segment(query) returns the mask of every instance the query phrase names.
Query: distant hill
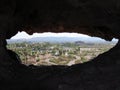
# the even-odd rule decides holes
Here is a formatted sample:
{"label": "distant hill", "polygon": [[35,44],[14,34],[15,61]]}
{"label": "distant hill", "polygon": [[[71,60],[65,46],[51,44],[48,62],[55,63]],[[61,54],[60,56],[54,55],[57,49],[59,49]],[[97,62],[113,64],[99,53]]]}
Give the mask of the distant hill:
{"label": "distant hill", "polygon": [[[112,42],[108,42],[102,39],[98,38],[88,37],[90,38],[86,37],[87,38],[83,37],[85,38],[79,37],[34,37],[36,38],[24,39],[15,39],[7,40],[8,43],[15,43],[28,42],[32,42],[36,43],[40,42],[44,42],[57,43],[73,42],[84,43],[110,43]],[[111,43],[115,43],[118,41],[114,41]]]}
{"label": "distant hill", "polygon": [[75,43],[79,45],[80,44],[84,44],[86,42],[80,41],[76,41]]}

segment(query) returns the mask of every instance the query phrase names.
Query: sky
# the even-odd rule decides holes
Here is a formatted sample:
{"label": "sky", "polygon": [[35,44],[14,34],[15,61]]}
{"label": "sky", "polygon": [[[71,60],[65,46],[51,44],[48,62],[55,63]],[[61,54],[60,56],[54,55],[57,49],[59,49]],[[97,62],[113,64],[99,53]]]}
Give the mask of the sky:
{"label": "sky", "polygon": [[[49,32],[45,33],[35,33],[32,35],[27,34],[26,32],[22,31],[23,32],[18,32],[16,35],[11,38],[12,39],[29,39],[37,37],[75,37],[86,38],[91,41],[92,40],[99,40],[97,41],[101,40],[99,41],[105,41],[105,40],[98,37],[92,37],[84,34],[72,33],[53,33]],[[112,41],[117,41],[115,42],[119,41],[117,39],[113,39]]]}
{"label": "sky", "polygon": [[50,33],[52,32],[44,33],[35,33],[32,35],[30,35],[23,31],[24,32],[19,32],[14,36],[10,39],[28,39],[36,37],[53,37],[51,36],[58,37],[90,37],[90,36],[82,34],[74,33]]}

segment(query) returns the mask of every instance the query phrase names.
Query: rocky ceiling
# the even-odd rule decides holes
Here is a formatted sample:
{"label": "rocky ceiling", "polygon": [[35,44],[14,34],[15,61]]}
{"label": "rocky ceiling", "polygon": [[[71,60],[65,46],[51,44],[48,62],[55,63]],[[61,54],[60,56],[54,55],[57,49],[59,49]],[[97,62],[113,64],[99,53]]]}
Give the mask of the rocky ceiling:
{"label": "rocky ceiling", "polygon": [[118,0],[0,0],[0,29],[2,34],[3,32],[6,34],[6,38],[10,38],[12,36],[18,32],[16,31],[23,31],[23,30],[30,34],[34,33],[35,32],[75,32],[82,33],[103,38],[107,40],[112,40],[112,38],[120,38],[119,29],[120,11],[119,13],[120,7],[120,1]]}
{"label": "rocky ceiling", "polygon": [[95,58],[91,61],[83,64],[74,65],[70,67],[64,66],[26,66],[21,63],[18,55],[12,51],[6,48],[6,38],[10,38],[14,35],[19,31],[25,31],[30,34],[37,32],[74,32],[83,33],[88,35],[100,37],[106,40],[111,40],[114,38],[120,38],[120,31],[119,33],[120,25],[119,26],[120,18],[120,0],[0,0],[0,81],[1,85],[0,86],[0,90],[21,90],[25,89],[32,90],[120,90],[120,52],[120,40],[118,44],[107,52],[104,53]]}

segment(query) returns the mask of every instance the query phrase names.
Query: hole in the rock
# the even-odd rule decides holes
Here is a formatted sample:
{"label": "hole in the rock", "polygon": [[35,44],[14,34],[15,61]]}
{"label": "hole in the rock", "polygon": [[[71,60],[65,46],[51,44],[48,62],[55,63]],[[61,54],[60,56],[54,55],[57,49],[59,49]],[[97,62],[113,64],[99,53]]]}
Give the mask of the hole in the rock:
{"label": "hole in the rock", "polygon": [[8,49],[10,49],[16,52],[20,57],[23,63],[27,65],[32,65],[30,64],[39,65],[67,65],[69,66],[74,64],[83,63],[88,61],[98,56],[98,55],[107,51],[115,45],[117,45],[116,44],[118,40],[114,39],[110,42],[104,40],[96,37],[91,37],[86,35],[74,33],[43,33],[41,34],[35,33],[32,35],[31,36],[24,32],[18,33],[18,34],[14,36],[9,40],[7,40],[8,42],[8,46],[7,44]]}

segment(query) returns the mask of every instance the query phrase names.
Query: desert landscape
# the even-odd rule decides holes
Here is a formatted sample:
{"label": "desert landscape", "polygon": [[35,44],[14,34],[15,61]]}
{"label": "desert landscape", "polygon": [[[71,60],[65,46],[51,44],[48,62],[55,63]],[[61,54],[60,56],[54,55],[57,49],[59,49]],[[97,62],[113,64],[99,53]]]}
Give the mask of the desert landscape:
{"label": "desert landscape", "polygon": [[66,65],[70,66],[74,64],[83,63],[93,59],[94,58],[98,56],[98,55],[107,51],[115,45],[114,43],[109,44],[107,43],[96,44],[94,43],[85,43],[81,41],[79,41],[72,43],[68,42],[64,43],[54,43],[44,42],[36,43],[28,42],[16,43],[12,43],[8,44],[8,48],[14,51],[18,54],[21,59],[23,64],[30,65]]}

